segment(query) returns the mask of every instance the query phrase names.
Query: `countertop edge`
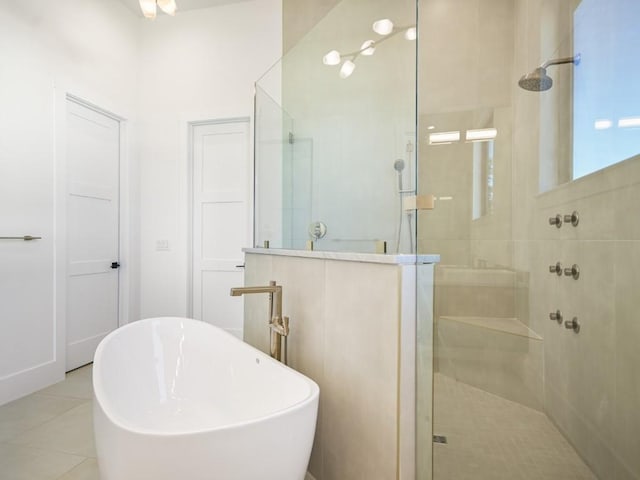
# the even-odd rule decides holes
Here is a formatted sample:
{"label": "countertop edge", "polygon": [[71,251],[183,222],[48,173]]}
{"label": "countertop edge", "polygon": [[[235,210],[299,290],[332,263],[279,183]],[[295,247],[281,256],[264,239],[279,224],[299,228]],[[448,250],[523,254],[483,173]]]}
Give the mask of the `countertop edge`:
{"label": "countertop edge", "polygon": [[440,263],[440,255],[436,254],[421,254],[417,255],[409,254],[386,254],[366,253],[350,252],[322,251],[279,249],[251,248],[242,248],[243,253],[266,255],[284,256],[293,257],[332,260],[360,262],[398,265],[429,264]]}

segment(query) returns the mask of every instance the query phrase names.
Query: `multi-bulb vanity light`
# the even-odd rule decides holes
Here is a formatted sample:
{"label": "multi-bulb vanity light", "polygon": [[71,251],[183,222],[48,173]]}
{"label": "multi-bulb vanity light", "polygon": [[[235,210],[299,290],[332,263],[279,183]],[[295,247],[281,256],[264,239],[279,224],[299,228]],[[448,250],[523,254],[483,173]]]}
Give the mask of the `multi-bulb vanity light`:
{"label": "multi-bulb vanity light", "polygon": [[150,19],[155,19],[157,12],[157,6],[165,13],[172,16],[175,15],[177,8],[175,0],[139,0],[140,7],[144,16]]}
{"label": "multi-bulb vanity light", "polygon": [[373,31],[384,38],[377,40],[366,40],[362,45],[359,50],[343,54],[336,50],[329,51],[323,58],[323,64],[330,66],[334,66],[342,64],[339,73],[340,77],[344,79],[349,77],[355,69],[355,61],[360,55],[367,56],[373,55],[377,47],[386,40],[400,33],[404,33],[404,38],[411,41],[416,40],[417,32],[415,25],[404,27],[394,27],[393,22],[389,19],[382,19],[373,23]]}

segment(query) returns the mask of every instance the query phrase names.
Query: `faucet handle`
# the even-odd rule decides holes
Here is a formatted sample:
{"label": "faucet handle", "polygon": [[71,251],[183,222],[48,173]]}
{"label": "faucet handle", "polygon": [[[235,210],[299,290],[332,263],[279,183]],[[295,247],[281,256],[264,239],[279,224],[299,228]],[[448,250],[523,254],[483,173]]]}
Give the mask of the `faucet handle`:
{"label": "faucet handle", "polygon": [[558,214],[554,217],[550,217],[549,220],[549,224],[553,226],[554,224],[557,228],[561,228],[563,221],[563,220],[560,214]]}
{"label": "faucet handle", "polygon": [[558,262],[554,265],[550,265],[549,268],[549,272],[557,274],[559,276],[561,276],[563,271],[562,266],[563,265],[559,262]]}
{"label": "faucet handle", "polygon": [[563,316],[560,310],[555,311],[557,312],[552,312],[549,314],[549,318],[552,320],[556,321],[561,324],[563,320]]}
{"label": "faucet handle", "polygon": [[574,319],[565,321],[565,325],[566,329],[570,329],[574,331],[575,333],[579,333],[580,331],[581,326],[579,322],[577,317],[573,317],[573,318]]}
{"label": "faucet handle", "polygon": [[282,323],[283,331],[283,336],[288,336],[290,332],[289,323],[289,318],[288,316],[284,316],[283,319],[283,325]]}

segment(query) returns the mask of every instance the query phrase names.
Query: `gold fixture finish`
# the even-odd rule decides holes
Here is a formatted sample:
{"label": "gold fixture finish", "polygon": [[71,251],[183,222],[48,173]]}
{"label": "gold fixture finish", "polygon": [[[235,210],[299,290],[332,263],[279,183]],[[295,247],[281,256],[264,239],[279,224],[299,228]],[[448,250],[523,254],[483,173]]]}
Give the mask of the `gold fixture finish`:
{"label": "gold fixture finish", "polygon": [[315,250],[314,249],[314,241],[312,240],[307,240],[306,245],[306,250],[311,251]]}
{"label": "gold fixture finish", "polygon": [[386,254],[387,252],[387,242],[383,240],[377,240],[375,244],[375,250],[377,254]]}
{"label": "gold fixture finish", "polygon": [[270,356],[286,365],[288,361],[287,354],[287,338],[290,332],[289,323],[289,317],[282,317],[282,286],[277,285],[275,281],[270,281],[268,286],[240,287],[231,288],[230,296],[240,296],[246,294],[250,294],[269,293],[269,316],[270,344]]}

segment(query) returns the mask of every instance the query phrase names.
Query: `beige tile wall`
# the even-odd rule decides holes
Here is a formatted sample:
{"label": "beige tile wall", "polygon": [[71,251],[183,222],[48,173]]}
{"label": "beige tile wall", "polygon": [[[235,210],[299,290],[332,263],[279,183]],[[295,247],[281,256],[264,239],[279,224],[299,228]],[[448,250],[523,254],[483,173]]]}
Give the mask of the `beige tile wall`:
{"label": "beige tile wall", "polygon": [[341,1],[339,0],[283,0],[283,51],[285,54],[335,6]]}
{"label": "beige tile wall", "polygon": [[[636,327],[637,285],[635,272],[640,265],[636,252],[640,250],[637,208],[640,195],[640,161],[636,158],[564,185],[568,178],[566,161],[570,156],[570,74],[566,69],[554,75],[556,85],[547,99],[539,99],[524,92],[517,92],[515,99],[519,113],[514,118],[514,179],[518,179],[515,188],[524,194],[513,198],[519,215],[514,216],[514,233],[517,268],[530,272],[529,311],[531,326],[545,338],[545,408],[548,415],[566,436],[600,479],[640,479],[640,464],[637,453],[640,449],[640,415],[636,407],[640,401],[640,376],[629,373],[640,365],[637,349],[629,346],[640,342],[640,332]],[[570,54],[570,15],[578,2],[558,2],[547,0],[521,0],[516,20],[523,28],[516,30],[516,44],[522,58],[540,48],[540,59]],[[578,335],[548,319],[549,312],[560,309],[566,318],[577,316],[583,327]],[[578,280],[548,274],[548,266],[560,260],[565,266],[579,265],[582,273]],[[548,218],[557,214],[568,214],[575,210],[581,214],[578,228],[565,224],[560,230],[548,225]],[[539,188],[549,193],[538,194]]]}
{"label": "beige tile wall", "polygon": [[[399,431],[401,406],[400,324],[402,277],[402,266],[252,254],[247,254],[245,284],[258,286],[274,279],[283,286],[283,314],[290,317],[291,333],[289,340],[290,365],[316,381],[320,387],[319,419],[309,470],[317,480],[372,479],[411,478],[407,476],[399,477]],[[267,296],[250,295],[245,297],[245,341],[264,351],[268,350],[267,309]],[[414,305],[416,297],[404,297]],[[413,400],[413,389],[405,400]]]}
{"label": "beige tile wall", "polygon": [[[541,239],[535,241],[536,252],[532,254],[532,283],[539,287],[532,292],[532,316],[539,317],[545,339],[545,366],[546,408],[550,417],[561,429],[600,478],[617,479],[640,478],[640,462],[636,459],[639,450],[640,418],[636,407],[640,399],[640,378],[637,374],[639,332],[637,328],[637,276],[636,269],[640,268],[640,239],[636,234],[639,222],[632,212],[638,208],[635,200],[640,192],[640,162],[634,159],[559,188],[537,200],[534,235]],[[545,319],[548,312],[560,308],[568,319],[577,316],[582,326],[579,336]],[[550,275],[544,271],[545,263],[560,261],[570,267],[574,262],[580,266],[581,274],[578,280]],[[548,217],[560,213],[571,213],[576,209],[581,217],[578,227],[564,226],[559,230],[544,225]],[[625,217],[624,221],[614,222],[621,216]]]}
{"label": "beige tile wall", "polygon": [[[496,145],[507,151],[496,177],[501,212],[509,212],[501,222],[471,221],[469,211],[470,196],[463,193],[469,185],[468,153],[464,146],[421,148],[421,189],[461,192],[462,207],[455,204],[422,214],[419,224],[419,247],[442,254],[442,264],[476,266],[479,259],[514,270],[517,280],[511,296],[493,296],[501,305],[495,313],[504,316],[514,304],[513,315],[544,338],[544,369],[537,379],[544,382],[544,409],[600,479],[640,479],[640,375],[636,374],[640,365],[640,316],[637,312],[640,263],[640,159],[635,158],[569,184],[571,161],[571,68],[553,69],[554,88],[542,95],[517,88],[518,77],[550,58],[572,55],[571,15],[579,1],[515,0],[505,3],[486,0],[455,1],[423,0],[420,18],[431,27],[420,45],[423,67],[421,119],[423,143],[429,120],[487,108],[511,113],[508,145]],[[488,381],[491,368],[505,375],[511,373],[509,365],[473,363],[470,352],[479,345],[490,346],[490,339],[470,338],[469,332],[449,325],[446,333],[462,346],[456,353],[473,378]],[[478,312],[488,309],[485,287],[440,287],[436,281],[437,297],[447,301],[451,311],[467,312],[471,302]],[[494,39],[503,38],[504,44],[496,49],[505,61],[490,56],[474,63],[473,51],[490,45],[489,37],[474,36],[479,24],[487,26]],[[567,267],[577,262],[583,272],[579,280],[551,275],[547,268],[559,260]],[[577,315],[583,326],[578,335],[549,319],[549,313],[560,308],[567,319]],[[579,226],[550,227],[547,219],[557,213],[566,214],[578,209],[581,217]],[[491,91],[492,83],[477,76],[481,62],[490,73],[508,81],[494,83],[503,95]],[[495,14],[487,23],[480,22],[484,7]],[[514,346],[510,354],[526,351],[529,347]],[[527,405],[535,394],[519,401]],[[533,369],[517,373],[526,377]],[[518,394],[530,395],[524,387]],[[492,345],[497,354],[503,347]],[[429,41],[440,36],[441,43]],[[454,24],[460,28],[442,28]]]}

